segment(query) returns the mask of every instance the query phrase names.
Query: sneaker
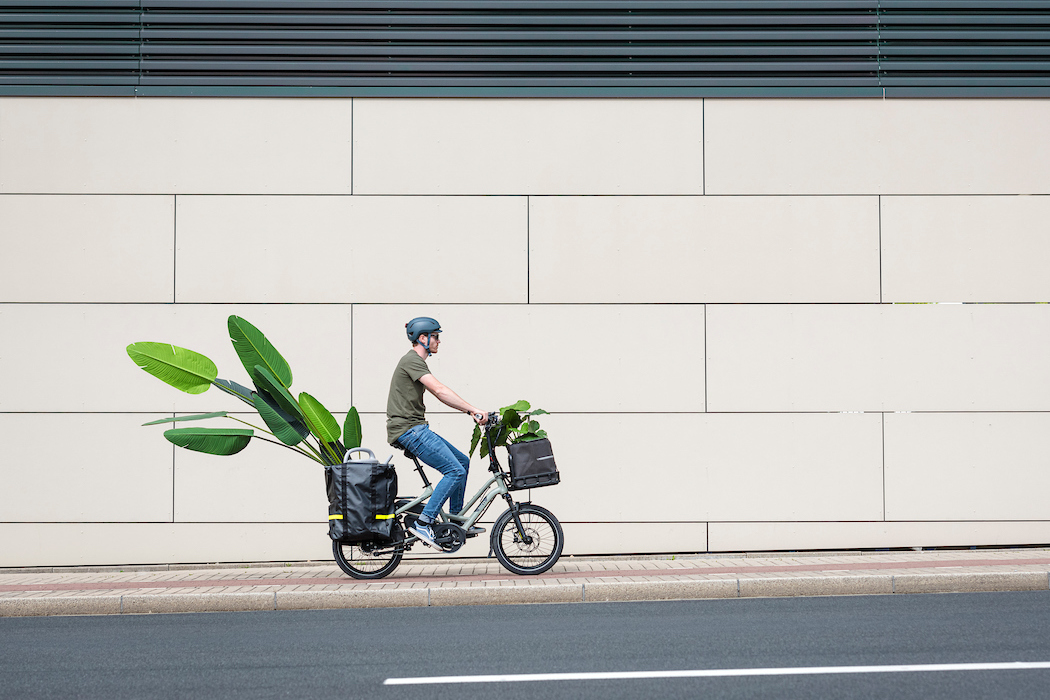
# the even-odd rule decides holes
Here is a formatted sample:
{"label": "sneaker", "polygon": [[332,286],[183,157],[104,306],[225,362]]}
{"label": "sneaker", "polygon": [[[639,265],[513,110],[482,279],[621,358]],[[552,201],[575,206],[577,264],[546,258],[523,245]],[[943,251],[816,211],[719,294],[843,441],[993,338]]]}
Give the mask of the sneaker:
{"label": "sneaker", "polygon": [[429,546],[440,549],[440,546],[436,543],[434,534],[430,526],[417,522],[409,528],[409,531],[415,535],[420,541]]}

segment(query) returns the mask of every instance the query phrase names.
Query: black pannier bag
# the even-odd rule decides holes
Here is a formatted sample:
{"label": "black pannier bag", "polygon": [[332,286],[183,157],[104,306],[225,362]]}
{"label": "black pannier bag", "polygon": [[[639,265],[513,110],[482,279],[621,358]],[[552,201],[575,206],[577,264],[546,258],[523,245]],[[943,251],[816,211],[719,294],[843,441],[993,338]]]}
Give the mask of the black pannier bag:
{"label": "black pannier bag", "polygon": [[392,463],[380,464],[370,449],[360,448],[349,451],[347,455],[357,452],[367,453],[372,459],[349,460],[342,464],[326,466],[326,483],[329,505],[330,539],[343,542],[359,542],[392,539],[395,520],[395,501],[397,490],[397,475]]}
{"label": "black pannier bag", "polygon": [[511,478],[510,490],[519,490],[559,484],[560,479],[549,440],[545,438],[507,445]]}

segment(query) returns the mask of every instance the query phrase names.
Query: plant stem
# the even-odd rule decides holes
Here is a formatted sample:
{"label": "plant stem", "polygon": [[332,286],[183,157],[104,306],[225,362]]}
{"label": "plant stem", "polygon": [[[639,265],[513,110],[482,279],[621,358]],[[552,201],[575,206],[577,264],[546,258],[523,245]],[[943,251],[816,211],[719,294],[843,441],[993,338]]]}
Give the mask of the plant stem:
{"label": "plant stem", "polygon": [[316,457],[316,459],[322,463],[324,463],[322,460],[322,456],[305,438],[301,444],[310,450]]}
{"label": "plant stem", "polygon": [[264,432],[272,436],[277,437],[272,432],[266,429],[259,427],[233,416],[228,415],[227,417],[231,419],[253,428],[254,429]]}
{"label": "plant stem", "polygon": [[256,437],[260,440],[280,446],[297,452],[319,463],[324,464],[324,462],[314,457],[307,452],[295,446],[289,446],[281,442],[257,436]]}
{"label": "plant stem", "polygon": [[329,457],[335,461],[330,463],[334,465],[340,463],[341,461],[338,455],[336,455],[334,449],[330,445],[330,444],[319,438],[317,438],[319,446],[322,450],[324,450]]}
{"label": "plant stem", "polygon": [[[279,442],[259,437],[258,439],[276,444],[293,450],[323,464],[318,453],[316,458],[300,447],[287,445],[283,442]],[[259,427],[233,416],[226,415],[226,417],[265,433],[269,434],[274,437],[277,437],[271,431]],[[310,448],[310,444],[303,442]]]}

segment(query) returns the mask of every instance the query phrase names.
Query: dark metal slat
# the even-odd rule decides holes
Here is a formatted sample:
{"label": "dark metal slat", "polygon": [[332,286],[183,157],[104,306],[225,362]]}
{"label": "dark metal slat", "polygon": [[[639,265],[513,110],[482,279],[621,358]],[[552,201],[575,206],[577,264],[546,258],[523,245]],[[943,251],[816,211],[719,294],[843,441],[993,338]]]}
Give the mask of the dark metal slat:
{"label": "dark metal slat", "polygon": [[302,31],[256,30],[228,30],[162,29],[146,27],[142,33],[144,40],[205,39],[231,41],[296,40],[331,41],[449,41],[545,41],[724,41],[730,39],[737,41],[812,41],[876,40],[877,32],[873,29],[864,28],[849,32],[840,30],[814,31],[790,30],[752,30],[729,33],[722,31],[691,30],[587,31],[532,31],[510,30],[501,32],[483,31],[417,30],[378,31],[374,30],[319,30],[307,32]]}
{"label": "dark metal slat", "polygon": [[162,13],[147,13],[142,17],[146,26],[153,27],[164,25],[215,25],[248,26],[263,24],[288,26],[309,25],[408,26],[483,25],[520,27],[533,25],[550,26],[583,26],[594,27],[617,26],[705,26],[800,25],[825,26],[852,25],[875,25],[875,14],[826,14],[740,15],[655,15],[651,14],[589,15],[527,15],[503,13],[495,14],[373,14],[356,13],[336,14],[275,14],[231,15],[214,13],[177,15]]}
{"label": "dark metal slat", "polygon": [[603,44],[553,45],[538,43],[513,45],[496,43],[403,45],[381,43],[328,45],[324,44],[185,44],[161,42],[150,42],[144,46],[143,56],[219,55],[242,56],[316,56],[337,59],[350,56],[433,57],[450,57],[473,56],[481,53],[492,56],[555,57],[600,57],[615,58],[631,56],[695,57],[740,56],[833,56],[837,57],[874,56],[877,48],[873,42],[857,44],[770,44],[757,48],[754,44],[674,45],[623,43],[612,45]]}
{"label": "dark metal slat", "polygon": [[[255,61],[167,61],[145,59],[143,63],[143,71],[161,71],[286,72],[301,72],[310,71],[332,73],[404,72],[462,73],[482,71],[496,73],[524,72],[547,73],[682,72],[829,72],[829,64],[822,62],[778,61],[728,62],[723,61],[687,62],[652,61],[622,62],[535,62],[529,61],[515,62],[478,60],[470,62],[368,61],[353,62]],[[836,63],[835,72],[853,72],[875,70],[878,63],[872,61]]]}
{"label": "dark metal slat", "polygon": [[[581,78],[563,78],[548,76],[535,78],[521,77],[443,77],[427,78],[392,76],[373,77],[357,76],[350,80],[333,77],[305,76],[301,78],[285,77],[277,84],[295,85],[396,87],[401,86],[530,87],[629,87],[639,85],[638,81],[626,78],[591,77]],[[780,86],[861,86],[878,84],[875,77],[832,77],[813,77],[689,78],[685,79],[650,77],[645,81],[644,86],[660,87],[751,86],[759,85]],[[272,78],[256,76],[237,76],[235,81],[225,76],[194,76],[192,85],[275,85]],[[143,76],[141,83],[151,85],[187,85],[185,78],[172,76]]]}
{"label": "dark metal slat", "polygon": [[348,2],[344,0],[290,0],[167,0],[163,2],[143,2],[143,7],[149,9],[198,9],[205,7],[221,10],[231,9],[274,11],[291,8],[306,9],[347,9],[379,11],[411,11],[423,8],[450,11],[467,11],[502,10],[557,12],[646,11],[695,11],[701,8],[706,11],[739,11],[745,8],[751,11],[790,11],[799,9],[814,10],[874,10],[878,4],[876,0],[743,0],[635,0],[586,0],[573,2],[562,0],[434,0],[427,2],[416,0],[379,0],[368,2]]}

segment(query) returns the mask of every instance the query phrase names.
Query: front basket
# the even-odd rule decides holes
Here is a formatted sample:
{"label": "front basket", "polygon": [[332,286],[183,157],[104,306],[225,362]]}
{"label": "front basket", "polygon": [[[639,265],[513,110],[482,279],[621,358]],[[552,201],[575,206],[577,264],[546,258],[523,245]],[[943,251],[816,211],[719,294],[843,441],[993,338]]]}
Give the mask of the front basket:
{"label": "front basket", "polygon": [[554,485],[560,483],[560,477],[555,462],[551,445],[547,438],[508,445],[509,465],[511,480],[509,490],[519,490]]}

